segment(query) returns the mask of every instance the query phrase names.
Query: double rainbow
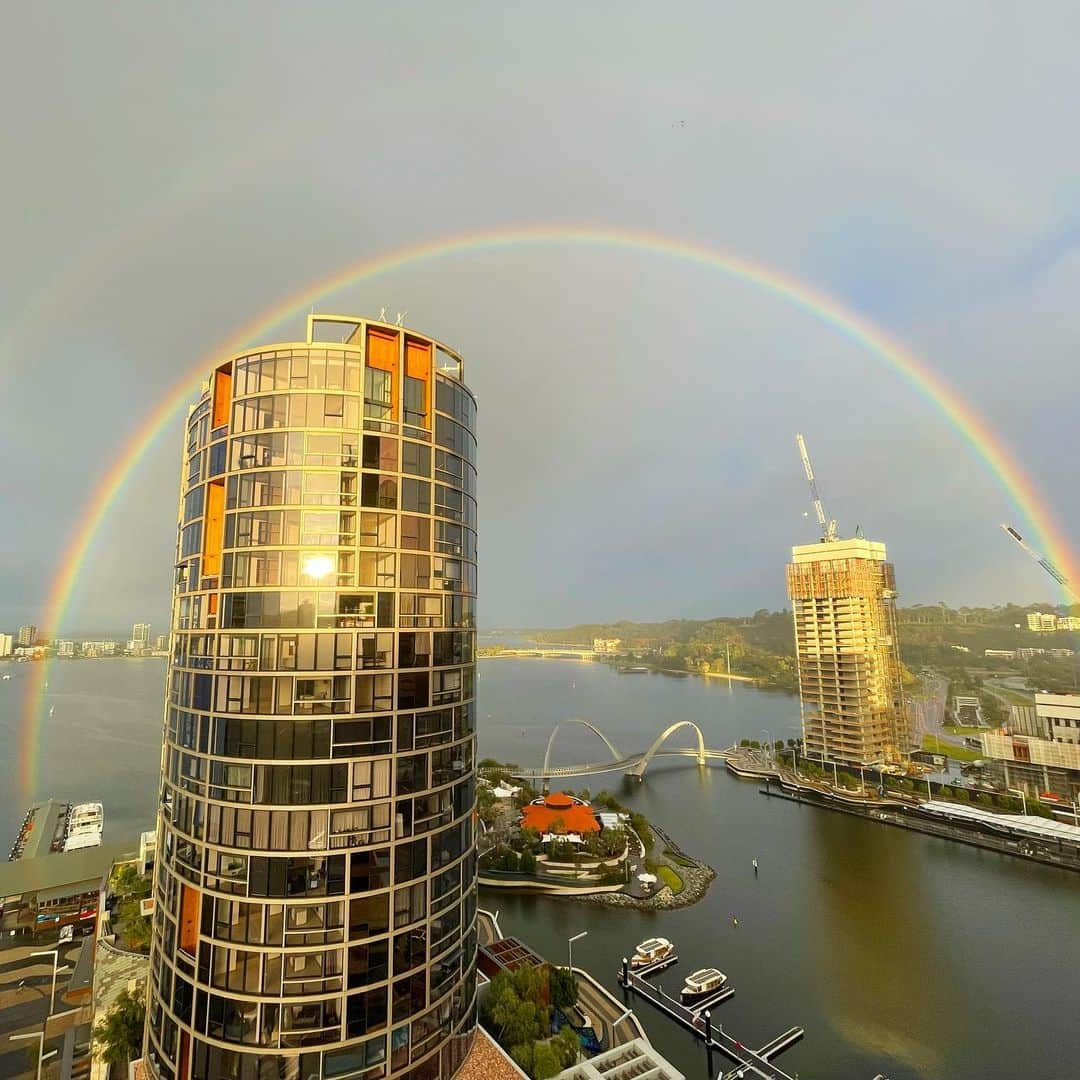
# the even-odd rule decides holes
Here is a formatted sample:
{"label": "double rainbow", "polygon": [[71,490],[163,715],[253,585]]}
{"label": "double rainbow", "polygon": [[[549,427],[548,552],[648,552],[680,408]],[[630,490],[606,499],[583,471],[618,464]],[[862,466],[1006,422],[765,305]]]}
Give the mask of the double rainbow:
{"label": "double rainbow", "polygon": [[[646,231],[590,226],[516,226],[494,230],[459,234],[387,252],[352,263],[290,295],[243,326],[204,357],[172,387],[163,400],[130,437],[93,492],[65,550],[49,592],[42,627],[54,636],[61,628],[81,569],[98,531],[131,474],[156,437],[185,406],[213,366],[267,335],[276,325],[340,289],[410,265],[465,253],[538,246],[578,246],[661,255],[719,272],[771,294],[829,326],[898,372],[941,414],[986,465],[1000,487],[1038,539],[1038,543],[1070,580],[1080,581],[1072,551],[1034,485],[985,421],[926,363],[864,319],[844,309],[838,302],[805,284],[764,265],[720,250]],[[26,798],[36,795],[48,663],[35,664],[27,681],[19,743],[19,778]]]}

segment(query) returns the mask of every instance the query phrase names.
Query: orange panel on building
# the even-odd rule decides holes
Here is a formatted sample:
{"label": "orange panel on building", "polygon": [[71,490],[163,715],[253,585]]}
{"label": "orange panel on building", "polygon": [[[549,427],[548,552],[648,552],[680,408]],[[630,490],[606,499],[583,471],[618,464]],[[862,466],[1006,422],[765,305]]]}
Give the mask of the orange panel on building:
{"label": "orange panel on building", "polygon": [[227,370],[217,370],[214,375],[211,429],[215,429],[229,424],[232,392],[232,379],[231,372]]}
{"label": "orange panel on building", "polygon": [[179,944],[181,949],[193,956],[197,955],[200,900],[199,892],[190,886],[183,885],[181,891],[181,900],[179,922]]}
{"label": "orange panel on building", "polygon": [[431,379],[432,357],[430,344],[407,339],[405,349],[406,366],[405,371],[407,377],[424,381],[424,413],[426,418],[431,416]]}
{"label": "orange panel on building", "polygon": [[220,480],[207,484],[207,500],[204,532],[202,574],[206,577],[214,577],[220,573],[224,524],[225,486]]}
{"label": "orange panel on building", "polygon": [[391,415],[394,420],[400,419],[399,400],[399,334],[369,328],[367,340],[366,363],[368,367],[391,373]]}

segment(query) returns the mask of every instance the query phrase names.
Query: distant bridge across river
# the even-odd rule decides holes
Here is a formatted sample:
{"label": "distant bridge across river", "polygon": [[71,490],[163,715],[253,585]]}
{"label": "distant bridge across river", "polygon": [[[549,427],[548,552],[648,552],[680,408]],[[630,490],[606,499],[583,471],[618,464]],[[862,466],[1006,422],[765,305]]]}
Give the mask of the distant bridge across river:
{"label": "distant bridge across river", "polygon": [[[714,761],[725,762],[737,753],[735,746],[724,749],[707,748],[700,728],[690,720],[677,721],[660,732],[647,750],[637,753],[625,754],[597,727],[588,721],[572,717],[556,724],[548,741],[542,768],[522,768],[512,771],[511,776],[531,783],[617,771],[623,771],[626,776],[642,780],[649,765],[655,757],[693,757],[700,767]],[[561,728],[569,723],[584,727],[594,734],[604,743],[611,755],[610,761],[563,765],[551,765],[551,754],[556,736]],[[670,736],[683,729],[690,729],[696,736],[696,747],[663,749]]]}

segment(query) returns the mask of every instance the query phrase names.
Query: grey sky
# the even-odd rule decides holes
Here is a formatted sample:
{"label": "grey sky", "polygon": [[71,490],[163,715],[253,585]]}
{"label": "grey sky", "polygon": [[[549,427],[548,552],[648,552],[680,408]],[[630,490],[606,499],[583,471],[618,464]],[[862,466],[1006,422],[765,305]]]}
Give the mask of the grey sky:
{"label": "grey sky", "polygon": [[[361,257],[461,230],[566,222],[655,230],[759,260],[832,294],[920,354],[986,418],[1033,478],[1070,536],[1080,527],[1076,419],[1080,196],[1075,49],[1080,20],[1073,5],[900,4],[232,5],[69,5],[7,12],[2,91],[0,318],[0,627],[38,617],[60,554],[91,490],[130,433],[182,371],[244,323],[298,289]],[[894,372],[812,318],[740,282],[653,254],[526,247],[432,261],[326,297],[322,309],[366,313],[408,310],[408,322],[461,348],[480,401],[481,612],[485,625],[731,613],[784,603],[782,567],[791,543],[814,539],[792,432],[805,432],[831,512],[890,544],[904,601],[979,602],[1056,598],[1047,581],[996,528],[1017,513],[952,427]],[[120,627],[139,616],[166,623],[180,435],[179,416],[130,478],[88,560],[66,630]],[[303,326],[300,312],[272,337],[291,340]]]}

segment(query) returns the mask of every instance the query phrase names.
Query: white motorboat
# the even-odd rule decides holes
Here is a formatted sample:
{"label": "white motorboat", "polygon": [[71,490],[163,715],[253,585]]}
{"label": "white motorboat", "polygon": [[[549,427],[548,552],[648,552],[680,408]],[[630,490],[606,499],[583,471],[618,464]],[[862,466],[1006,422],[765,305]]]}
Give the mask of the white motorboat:
{"label": "white motorboat", "polygon": [[657,937],[646,939],[637,946],[630,962],[632,968],[642,968],[674,956],[674,945],[668,939]]}
{"label": "white motorboat", "polygon": [[689,1006],[708,999],[720,991],[727,982],[727,976],[716,968],[705,968],[694,972],[688,976],[680,995],[683,1004]]}
{"label": "white motorboat", "polygon": [[68,812],[63,847],[63,851],[72,851],[101,845],[103,830],[103,807],[101,803],[80,803],[72,806]]}

